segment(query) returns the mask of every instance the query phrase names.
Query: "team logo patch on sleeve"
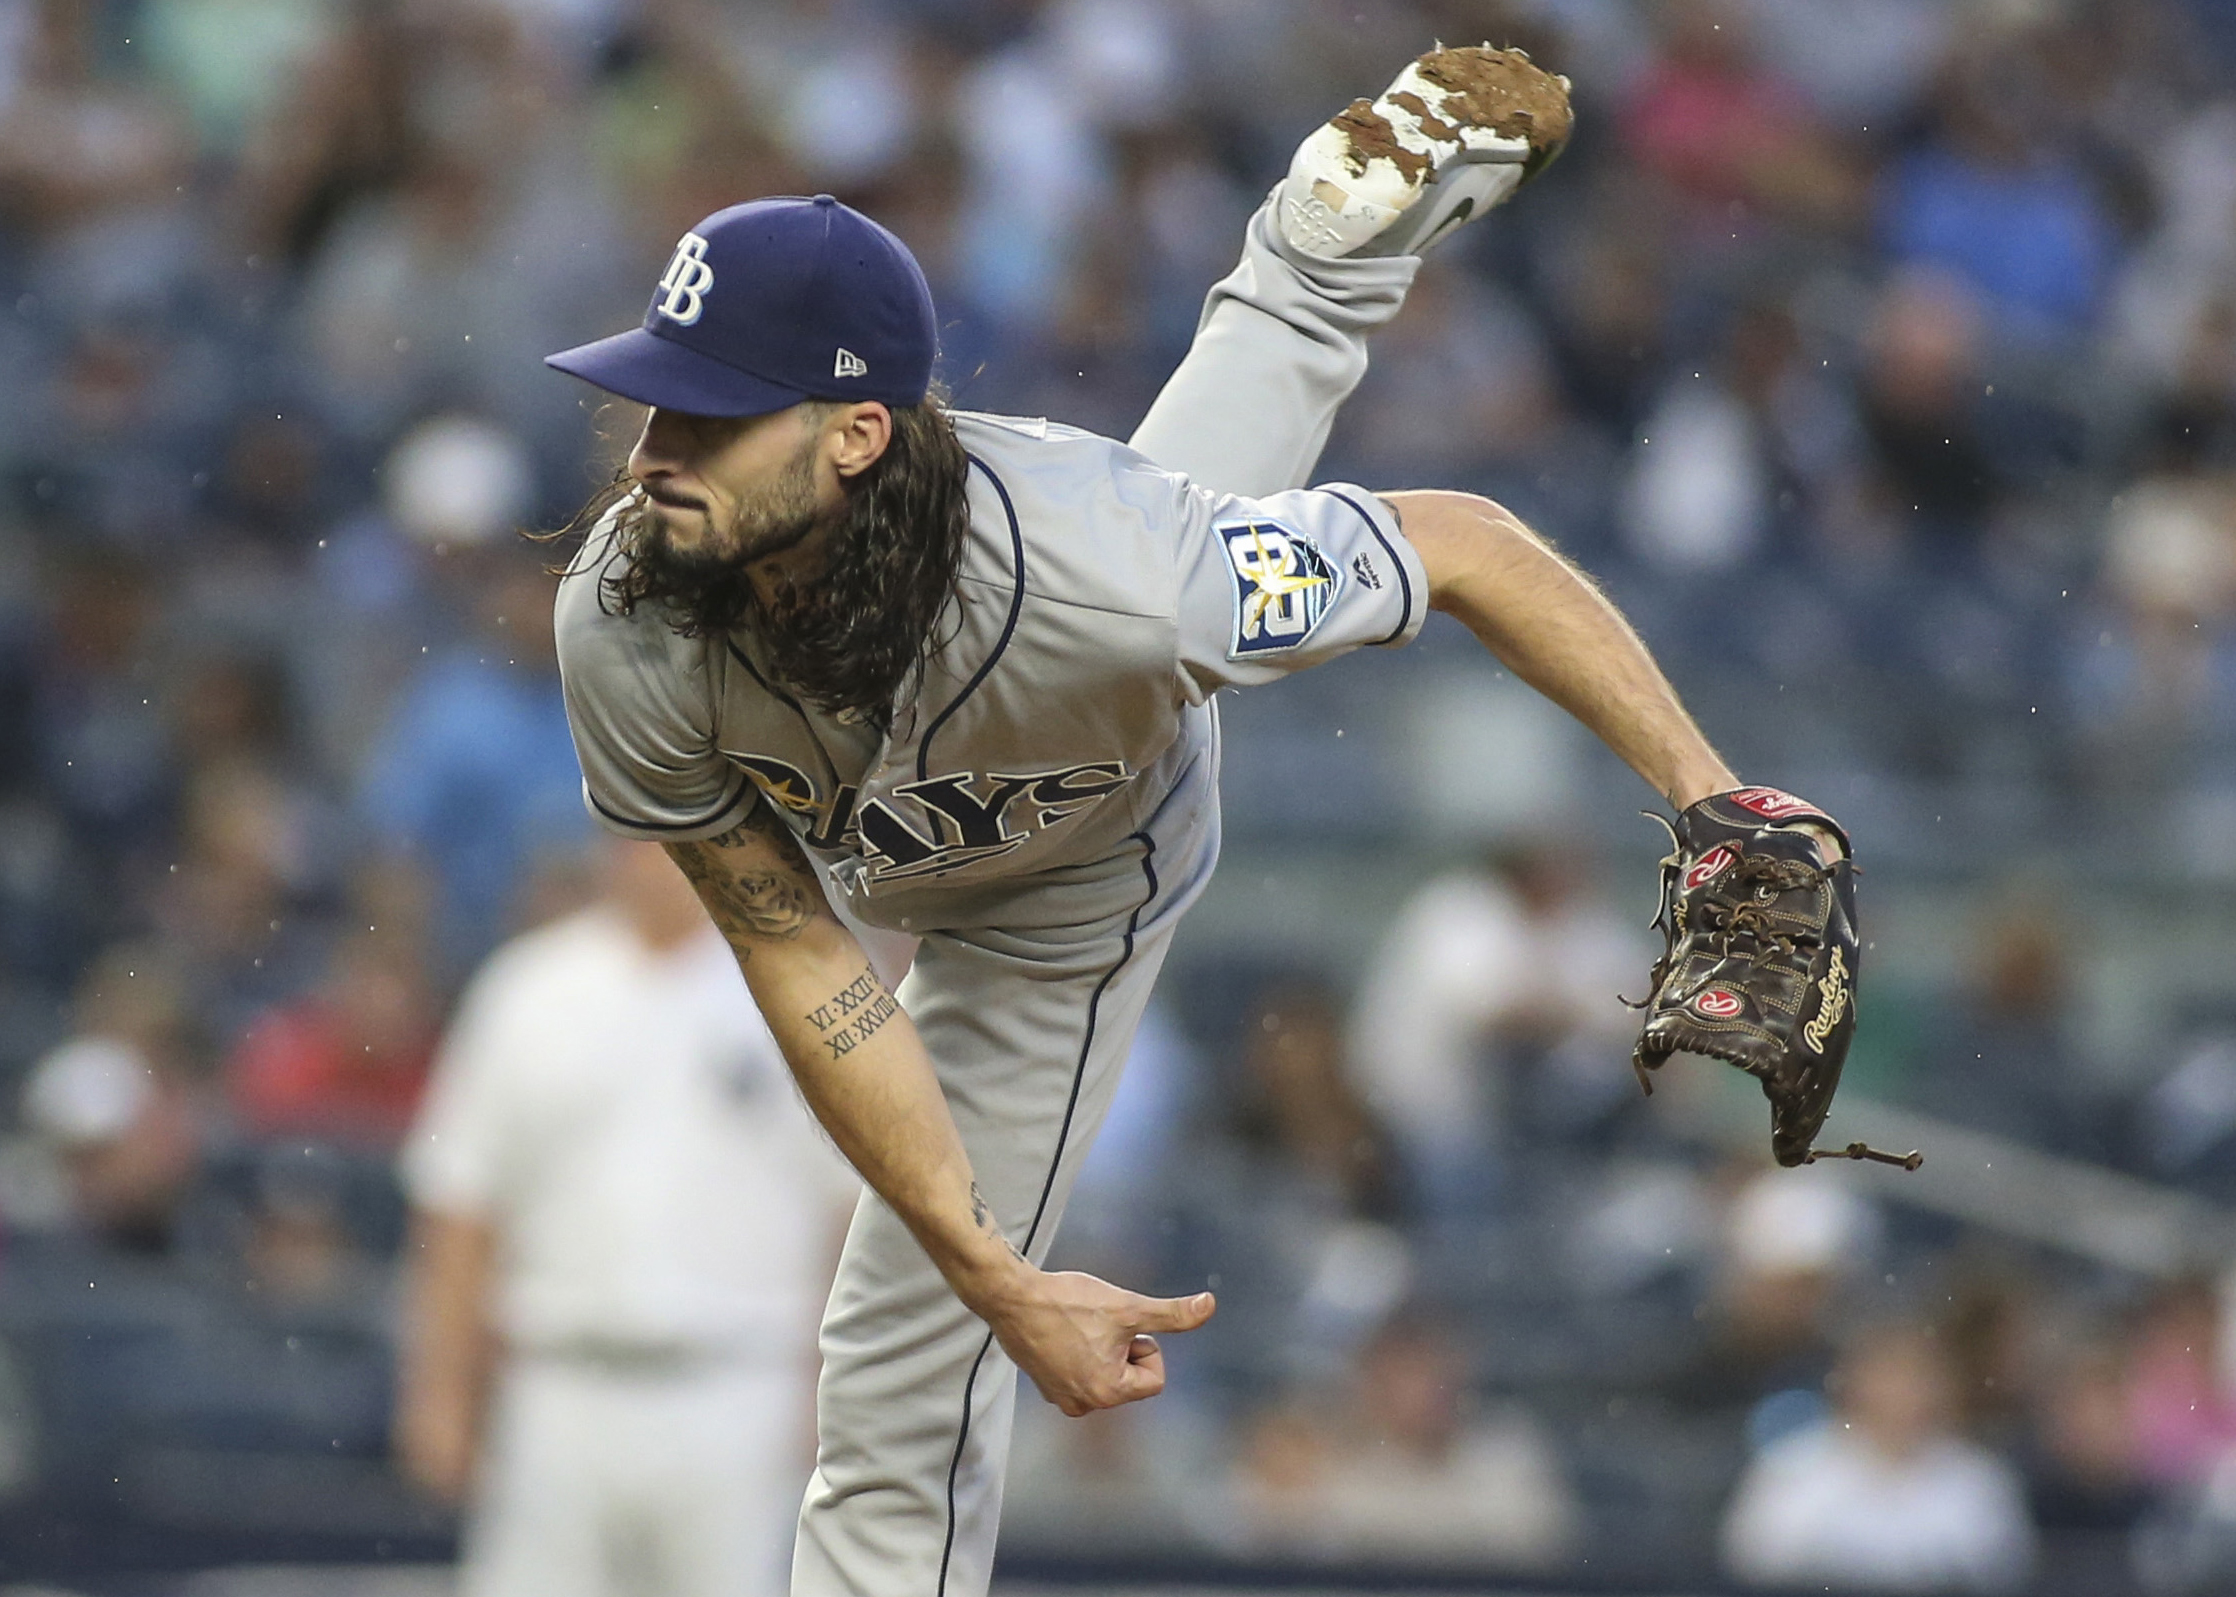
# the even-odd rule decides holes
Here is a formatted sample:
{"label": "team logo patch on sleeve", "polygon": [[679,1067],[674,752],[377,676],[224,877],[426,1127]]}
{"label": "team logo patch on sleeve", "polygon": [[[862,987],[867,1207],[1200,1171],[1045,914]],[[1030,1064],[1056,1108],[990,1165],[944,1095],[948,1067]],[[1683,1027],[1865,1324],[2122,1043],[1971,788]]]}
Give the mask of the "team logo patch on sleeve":
{"label": "team logo patch on sleeve", "polygon": [[1215,531],[1223,543],[1234,585],[1234,621],[1229,657],[1234,659],[1294,649],[1308,640],[1340,591],[1341,575],[1309,538],[1271,522],[1255,521],[1220,526]]}

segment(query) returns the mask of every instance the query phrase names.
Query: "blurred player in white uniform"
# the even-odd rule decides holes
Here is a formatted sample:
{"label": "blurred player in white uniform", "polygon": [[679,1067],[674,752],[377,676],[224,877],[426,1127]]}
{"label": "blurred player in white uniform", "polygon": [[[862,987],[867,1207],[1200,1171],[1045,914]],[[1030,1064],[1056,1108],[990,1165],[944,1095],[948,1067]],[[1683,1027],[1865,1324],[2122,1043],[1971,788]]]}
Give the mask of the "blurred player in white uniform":
{"label": "blurred player in white uniform", "polygon": [[466,992],[402,1164],[415,1215],[396,1445],[409,1475],[468,1510],[460,1591],[475,1597],[772,1597],[784,1589],[793,1522],[810,1462],[815,1322],[858,1182],[811,1122],[723,940],[657,846],[610,842],[601,855],[605,891],[593,907],[517,939],[490,958]]}

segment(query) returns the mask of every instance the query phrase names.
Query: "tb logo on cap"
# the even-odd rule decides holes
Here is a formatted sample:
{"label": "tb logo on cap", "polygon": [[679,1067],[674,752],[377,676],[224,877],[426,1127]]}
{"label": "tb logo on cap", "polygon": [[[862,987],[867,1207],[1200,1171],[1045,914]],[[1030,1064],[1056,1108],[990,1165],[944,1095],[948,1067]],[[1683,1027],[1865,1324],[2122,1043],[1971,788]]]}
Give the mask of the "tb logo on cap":
{"label": "tb logo on cap", "polygon": [[664,293],[657,306],[658,313],[681,325],[687,326],[696,322],[702,313],[704,294],[711,288],[714,278],[712,268],[705,262],[706,240],[695,233],[686,233],[678,245],[658,285]]}

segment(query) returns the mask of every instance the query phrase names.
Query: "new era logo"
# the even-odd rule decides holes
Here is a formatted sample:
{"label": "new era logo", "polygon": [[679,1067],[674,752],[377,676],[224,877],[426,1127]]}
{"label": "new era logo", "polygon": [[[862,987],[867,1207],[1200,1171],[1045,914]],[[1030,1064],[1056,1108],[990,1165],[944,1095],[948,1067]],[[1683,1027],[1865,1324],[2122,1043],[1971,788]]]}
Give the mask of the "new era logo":
{"label": "new era logo", "polygon": [[834,377],[842,379],[867,375],[869,367],[863,359],[848,349],[841,347],[836,350],[834,366]]}

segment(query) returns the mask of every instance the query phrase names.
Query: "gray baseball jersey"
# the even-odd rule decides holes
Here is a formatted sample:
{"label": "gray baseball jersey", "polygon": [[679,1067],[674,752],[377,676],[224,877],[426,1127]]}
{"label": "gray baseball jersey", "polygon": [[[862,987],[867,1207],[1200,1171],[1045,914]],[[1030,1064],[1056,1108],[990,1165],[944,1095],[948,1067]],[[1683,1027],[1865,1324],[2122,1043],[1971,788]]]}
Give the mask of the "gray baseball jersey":
{"label": "gray baseball jersey", "polygon": [[1249,498],[1213,495],[1113,441],[1059,425],[960,412],[954,422],[969,456],[971,525],[954,603],[937,628],[945,643],[883,737],[805,706],[771,678],[749,637],[684,638],[649,605],[621,617],[600,603],[600,583],[614,558],[609,539],[595,539],[563,583],[557,607],[560,662],[590,805],[607,825],[631,835],[683,841],[733,826],[757,795],[780,811],[865,922],[921,932],[939,923],[943,889],[1018,881],[1102,859],[1143,824],[1214,737],[1206,702],[1220,686],[1258,684],[1356,648],[1407,641],[1425,619],[1426,578],[1387,506],[1363,489],[1342,485]]}
{"label": "gray baseball jersey", "polygon": [[[775,805],[858,919],[923,936],[900,997],[933,1060],[984,1198],[1018,1248],[1042,1260],[1180,916],[1207,876],[1218,849],[1216,690],[1266,681],[1357,647],[1403,643],[1422,625],[1428,584],[1386,504],[1355,488],[1297,489],[1366,362],[1365,336],[1397,311],[1419,262],[1406,258],[1322,260],[1289,249],[1265,209],[1252,220],[1239,267],[1212,291],[1195,341],[1128,447],[1063,426],[964,413],[955,422],[970,456],[971,530],[942,646],[885,737],[806,708],[774,685],[750,638],[682,639],[650,610],[619,618],[598,603],[611,541],[595,535],[559,591],[558,635],[567,699],[592,809],[623,834],[679,841],[719,833],[759,801]],[[794,1597],[981,1597],[990,1579],[1015,1384],[1013,1367],[886,1205],[866,1193],[851,1227],[822,1329],[817,1461],[800,1516]]]}

